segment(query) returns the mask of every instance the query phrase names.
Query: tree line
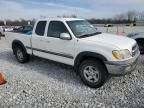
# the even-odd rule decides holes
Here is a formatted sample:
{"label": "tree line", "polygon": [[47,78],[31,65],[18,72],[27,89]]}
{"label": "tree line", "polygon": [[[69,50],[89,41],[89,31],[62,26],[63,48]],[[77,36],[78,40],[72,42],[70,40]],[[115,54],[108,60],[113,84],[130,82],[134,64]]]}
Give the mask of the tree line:
{"label": "tree line", "polygon": [[[19,26],[26,25],[31,24],[29,25],[34,25],[35,21],[36,20],[27,20],[24,19],[20,20],[8,20],[4,21],[0,20],[0,26],[5,26],[3,25],[10,26]],[[6,23],[7,24],[4,23],[5,21]]]}
{"label": "tree line", "polygon": [[[140,19],[144,19],[144,12],[128,11],[128,12],[115,15],[115,16],[112,17],[114,18],[100,19],[95,18],[87,19],[90,23],[95,24],[129,24],[134,23],[132,24],[136,23],[136,20]],[[29,24],[34,25],[35,21],[35,19],[30,20],[22,19],[21,20],[17,20],[11,21],[13,20],[7,20],[5,21],[7,26],[18,26],[27,25]],[[66,16],[68,15],[64,15],[62,16],[56,16],[59,18],[63,17],[65,18],[69,17],[76,18],[78,17],[76,15]],[[0,20],[0,26],[1,26],[5,25],[4,21]],[[46,18],[44,15],[43,18]]]}
{"label": "tree line", "polygon": [[94,19],[96,18],[89,19],[89,23],[90,22],[94,24],[135,24],[137,20],[139,20],[143,19],[144,21],[144,12],[130,11],[127,12],[118,14],[114,16],[112,17],[114,18],[102,19]]}
{"label": "tree line", "polygon": [[[123,19],[125,20],[121,20],[109,19],[97,19],[93,18],[91,19],[87,19],[90,23],[95,24],[127,24],[131,22],[132,21],[127,20]],[[31,24],[29,25],[34,25],[35,21],[36,20],[20,20],[22,21],[17,20],[13,21],[9,20],[6,20],[6,25],[9,26],[19,26],[26,25]],[[4,21],[0,20],[0,26],[4,26],[4,24],[5,26]]]}

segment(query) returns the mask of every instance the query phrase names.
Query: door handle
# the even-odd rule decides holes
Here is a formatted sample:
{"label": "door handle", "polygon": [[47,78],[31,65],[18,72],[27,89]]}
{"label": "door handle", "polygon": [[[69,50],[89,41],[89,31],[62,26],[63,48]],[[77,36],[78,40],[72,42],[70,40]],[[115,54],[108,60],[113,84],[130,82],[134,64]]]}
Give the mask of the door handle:
{"label": "door handle", "polygon": [[45,42],[50,43],[50,41],[48,40],[40,40],[41,42]]}

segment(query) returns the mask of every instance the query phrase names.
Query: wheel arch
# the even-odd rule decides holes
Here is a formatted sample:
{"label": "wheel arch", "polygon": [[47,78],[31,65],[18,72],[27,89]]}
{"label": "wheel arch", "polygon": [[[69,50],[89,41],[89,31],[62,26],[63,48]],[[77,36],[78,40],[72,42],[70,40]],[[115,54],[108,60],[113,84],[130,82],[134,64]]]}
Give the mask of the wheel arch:
{"label": "wheel arch", "polygon": [[135,39],[139,47],[140,53],[140,54],[144,54],[144,38],[138,38],[136,39]]}
{"label": "wheel arch", "polygon": [[[19,40],[14,40],[12,43],[12,48],[14,52],[16,45],[17,46],[19,46],[23,48],[26,53],[27,53],[26,49],[23,43]],[[16,53],[14,53],[14,54],[15,54]]]}
{"label": "wheel arch", "polygon": [[82,52],[78,54],[74,62],[74,69],[78,75],[78,68],[81,62],[86,59],[90,58],[94,58],[97,59],[103,63],[105,67],[104,61],[107,61],[107,58],[103,55],[98,53],[92,52],[85,51],[87,52]]}
{"label": "wheel arch", "polygon": [[144,41],[144,38],[135,38],[136,41]]}

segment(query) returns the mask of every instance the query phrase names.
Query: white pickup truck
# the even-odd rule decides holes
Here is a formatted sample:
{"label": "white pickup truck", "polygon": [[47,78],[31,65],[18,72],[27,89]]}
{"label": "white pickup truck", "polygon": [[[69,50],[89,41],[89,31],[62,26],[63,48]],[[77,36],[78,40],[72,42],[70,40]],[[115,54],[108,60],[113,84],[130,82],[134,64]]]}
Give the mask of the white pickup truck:
{"label": "white pickup truck", "polygon": [[85,20],[76,18],[52,18],[50,19],[42,19],[38,20],[35,24],[31,35],[16,33],[9,32],[5,33],[6,39],[13,50],[13,52],[19,62],[22,63],[28,62],[29,59],[29,55],[32,55],[44,58],[65,64],[73,66],[75,70],[80,77],[84,83],[90,87],[97,88],[103,85],[107,78],[109,74],[118,75],[123,75],[129,73],[135,69],[140,52],[137,44],[135,40],[122,36],[117,36],[112,34],[108,34],[99,32],[89,23]]}

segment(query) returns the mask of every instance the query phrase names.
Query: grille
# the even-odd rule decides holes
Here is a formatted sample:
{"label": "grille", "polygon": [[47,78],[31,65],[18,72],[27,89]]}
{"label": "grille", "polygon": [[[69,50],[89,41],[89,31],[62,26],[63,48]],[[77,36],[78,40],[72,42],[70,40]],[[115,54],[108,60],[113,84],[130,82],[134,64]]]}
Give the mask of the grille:
{"label": "grille", "polygon": [[132,56],[134,56],[138,53],[139,49],[138,45],[136,43],[132,48]]}

